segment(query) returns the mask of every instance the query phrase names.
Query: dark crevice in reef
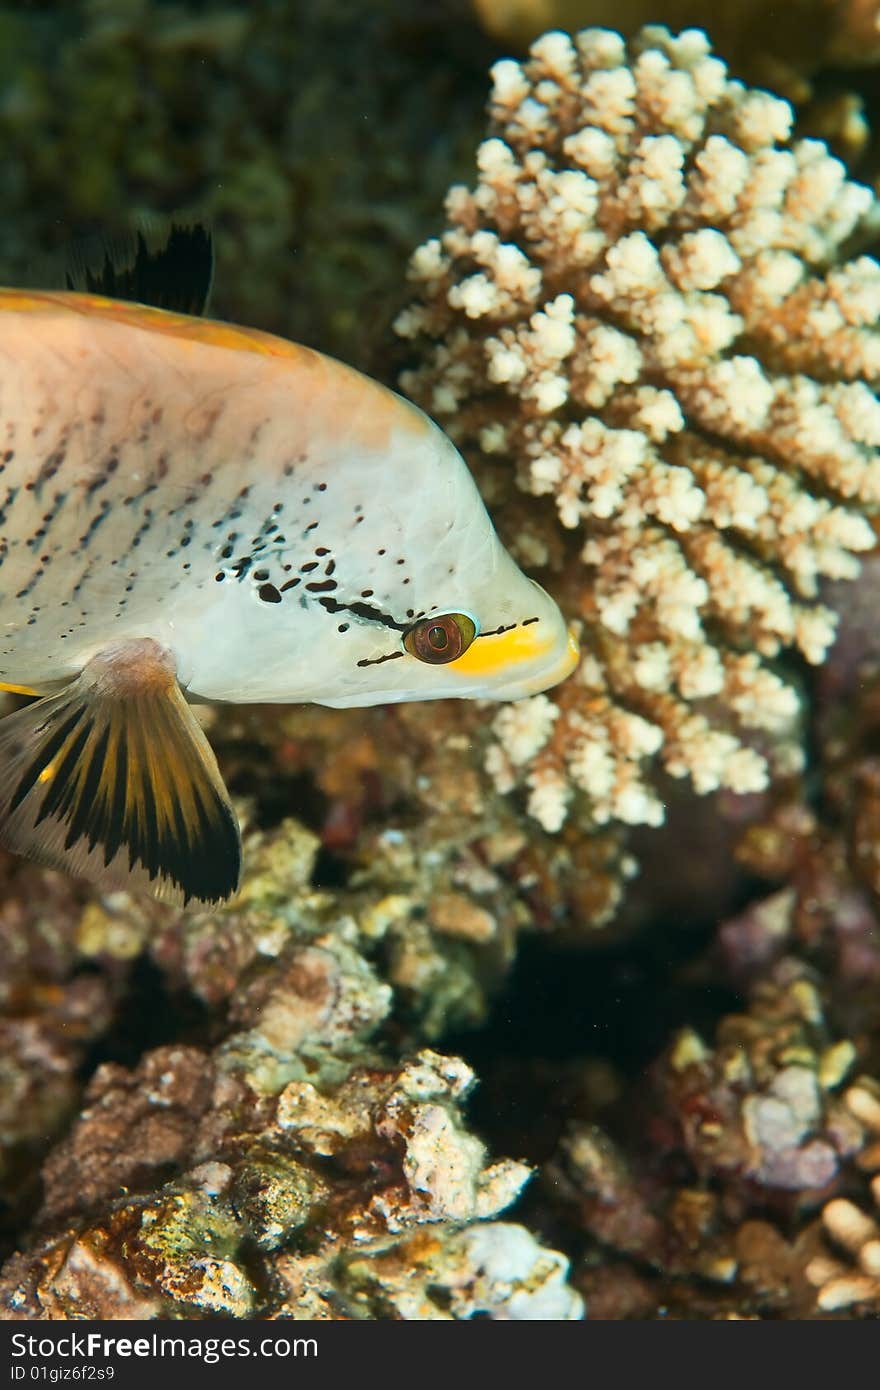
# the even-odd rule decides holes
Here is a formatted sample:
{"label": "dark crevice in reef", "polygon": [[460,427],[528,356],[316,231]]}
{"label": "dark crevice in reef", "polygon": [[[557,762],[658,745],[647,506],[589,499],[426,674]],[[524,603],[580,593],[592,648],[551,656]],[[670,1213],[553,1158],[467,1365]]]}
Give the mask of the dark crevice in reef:
{"label": "dark crevice in reef", "polygon": [[711,1038],[718,1020],[741,1005],[741,997],[713,975],[709,956],[717,923],[706,921],[685,932],[655,922],[636,939],[589,950],[558,949],[544,938],[521,938],[515,965],[504,993],[496,1000],[488,1022],[480,1029],[445,1037],[439,1046],[465,1058],[481,1080],[469,1106],[470,1121],[495,1153],[513,1153],[534,1162],[544,1161],[555,1150],[564,1118],[571,1118],[582,1060],[599,1060],[619,1076],[636,1081],[678,1030],[686,1025]]}
{"label": "dark crevice in reef", "polygon": [[81,1082],[86,1083],[101,1064],[112,1062],[133,1069],[148,1051],[166,1044],[210,1045],[218,1031],[223,1031],[214,1013],[189,991],[169,989],[164,976],[156,964],[147,955],[140,955],[134,963],[126,992],[111,1027],[89,1050],[79,1072]]}
{"label": "dark crevice in reef", "polygon": [[254,804],[254,822],[259,829],[271,829],[287,817],[294,817],[310,829],[319,833],[327,815],[327,799],[308,772],[284,776],[267,764],[264,746],[244,743],[234,751],[234,766],[225,767],[224,745],[218,744],[218,751],[229,789],[234,796],[252,799]]}

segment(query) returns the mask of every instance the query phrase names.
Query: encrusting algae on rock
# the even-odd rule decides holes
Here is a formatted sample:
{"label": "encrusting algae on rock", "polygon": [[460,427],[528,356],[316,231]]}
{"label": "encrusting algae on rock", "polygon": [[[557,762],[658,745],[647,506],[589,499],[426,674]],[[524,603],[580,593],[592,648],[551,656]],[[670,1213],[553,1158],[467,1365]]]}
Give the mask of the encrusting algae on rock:
{"label": "encrusting algae on rock", "polygon": [[[835,615],[816,598],[822,578],[852,578],[875,537],[867,518],[880,500],[880,406],[872,389],[880,378],[880,269],[874,259],[845,251],[877,219],[876,201],[817,140],[792,141],[788,103],[730,80],[700,30],[675,36],[656,26],[629,43],[606,30],[547,34],[532,46],[528,61],[495,64],[489,137],[478,150],[479,182],[448,193],[449,229],[414,253],[409,271],[417,299],[396,321],[420,363],[402,374],[402,386],[442,422],[471,458],[519,557],[563,567],[553,585],[583,629],[580,673],[555,698],[542,695],[500,712],[488,765],[499,789],[526,786],[530,810],[548,831],[560,828],[578,791],[583,823],[659,824],[664,808],[649,776],[652,762],[703,791],[761,791],[772,766],[790,771],[798,765],[800,703],[787,650],[819,664],[834,637]],[[496,464],[511,467],[520,492],[553,500],[567,546],[546,511],[519,510]]]}
{"label": "encrusting algae on rock", "polygon": [[[100,1068],[90,1084],[85,1112],[44,1169],[45,1199],[29,1249],[9,1260],[0,1275],[0,1318],[206,1316],[341,1319],[579,1318],[582,1302],[565,1281],[567,1261],[519,1226],[490,1219],[515,1199],[530,1174],[527,1165],[507,1160],[487,1163],[484,1145],[463,1126],[459,1108],[474,1079],[464,1062],[425,1050],[398,1064],[350,1065],[334,1083],[317,1075],[268,1090],[259,1050],[266,1045],[258,1022],[254,1033],[211,1055],[195,1047],[169,1046],[147,1053],[133,1074],[114,1064]],[[318,970],[286,994],[290,1014],[323,989],[333,993],[334,979]],[[348,1028],[343,1000],[333,1034]],[[287,1061],[295,1063],[295,1039]]]}
{"label": "encrusting algae on rock", "polygon": [[[71,973],[88,961],[95,985],[117,982],[98,1025],[105,1027],[138,947],[146,948],[162,977],[165,1001],[195,996],[214,1023],[212,1048],[178,1040],[145,1049],[129,1068],[114,1062],[99,1066],[87,1084],[79,1116],[44,1158],[40,1191],[26,1194],[32,1217],[15,1253],[0,1269],[0,1318],[240,1317],[458,1319],[578,1318],[583,1304],[566,1280],[568,1260],[504,1214],[532,1175],[524,1161],[490,1156],[463,1113],[476,1079],[466,1062],[424,1046],[424,1038],[443,1023],[477,1015],[492,970],[502,970],[507,954],[491,941],[469,949],[500,957],[495,966],[468,963],[466,941],[454,938],[450,957],[418,927],[432,900],[432,866],[425,886],[378,862],[365,882],[332,890],[314,885],[319,839],[293,820],[262,832],[248,826],[250,807],[242,803],[248,865],[241,894],[219,909],[188,914],[136,894],[107,894],[64,918]],[[17,864],[35,903],[72,883],[30,864]],[[389,939],[409,924],[415,937],[405,972]],[[76,1082],[70,1079],[56,1127],[74,1108]],[[480,911],[463,898],[444,926]],[[497,886],[488,898],[500,917],[505,901]],[[393,902],[387,888],[395,875],[402,890]],[[400,834],[400,853],[412,852],[409,835]]]}

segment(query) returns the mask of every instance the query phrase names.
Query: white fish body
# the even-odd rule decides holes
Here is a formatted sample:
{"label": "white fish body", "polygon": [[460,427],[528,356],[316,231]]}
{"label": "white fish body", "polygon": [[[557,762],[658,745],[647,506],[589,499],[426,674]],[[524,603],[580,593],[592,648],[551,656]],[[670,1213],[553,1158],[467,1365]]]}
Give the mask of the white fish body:
{"label": "white fish body", "polygon": [[[110,639],[151,637],[172,651],[183,688],[194,697],[228,701],[319,702],[341,706],[449,696],[512,698],[555,683],[572,663],[568,635],[556,605],[523,576],[499,541],[468,470],[445,435],[415,407],[342,364],[267,336],[78,295],[15,296],[0,306],[0,447],[0,521],[7,547],[0,566],[4,610],[0,681],[41,691],[73,677]],[[460,662],[431,667],[406,654],[400,638],[412,623],[433,612],[463,612],[474,618],[479,636]]]}
{"label": "white fish body", "polygon": [[14,849],[105,883],[131,883],[173,900],[216,901],[238,882],[238,830],[216,763],[183,698],[243,702],[316,702],[339,707],[447,697],[518,698],[550,686],[571,673],[577,652],[555,602],[517,568],[494,531],[469,471],[447,437],[413,405],[344,365],[269,335],[92,296],[0,291],[0,685],[47,696],[0,723],[0,838]]}

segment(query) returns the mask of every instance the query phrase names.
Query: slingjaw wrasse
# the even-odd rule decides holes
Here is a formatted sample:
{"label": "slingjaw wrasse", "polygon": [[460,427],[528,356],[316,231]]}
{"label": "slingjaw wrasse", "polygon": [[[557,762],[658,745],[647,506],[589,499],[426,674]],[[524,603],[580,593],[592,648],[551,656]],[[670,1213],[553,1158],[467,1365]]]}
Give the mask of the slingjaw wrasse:
{"label": "slingjaw wrasse", "polygon": [[572,672],[577,651],[555,603],[517,568],[497,537],[467,467],[445,435],[416,408],[370,379],[309,349],[251,330],[92,294],[0,290],[0,686],[42,697],[0,723],[0,840],[15,851],[106,885],[134,886],[175,902],[217,903],[236,890],[240,872],[239,830],[216,764],[188,701],[314,702],[341,707],[451,697],[514,699],[545,689]]}

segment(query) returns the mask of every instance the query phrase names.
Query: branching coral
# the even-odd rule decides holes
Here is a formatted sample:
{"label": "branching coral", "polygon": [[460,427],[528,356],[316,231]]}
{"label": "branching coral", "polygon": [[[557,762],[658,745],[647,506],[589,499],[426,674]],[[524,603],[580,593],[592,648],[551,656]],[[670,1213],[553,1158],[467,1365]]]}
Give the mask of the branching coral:
{"label": "branching coral", "polygon": [[787,0],[783,6],[769,7],[760,0],[719,0],[709,8],[704,0],[473,0],[474,9],[487,30],[507,43],[524,45],[549,28],[577,29],[584,24],[613,24],[629,35],[644,23],[659,21],[674,27],[707,24],[716,45],[743,71],[762,80],[786,81],[786,87],[803,90],[802,74],[829,63],[861,65],[876,60],[880,48],[880,7],[875,0]]}
{"label": "branching coral", "polygon": [[[824,1312],[836,1312],[859,1305],[874,1315],[880,1303],[880,1227],[875,1220],[854,1203],[843,1198],[830,1201],[823,1210],[822,1224],[836,1254],[818,1255],[807,1266],[807,1276],[817,1289],[817,1307]],[[880,1203],[880,1178],[875,1178],[870,1186],[876,1202]]]}
{"label": "branching coral", "polygon": [[[527,785],[532,813],[549,830],[561,826],[576,788],[587,795],[587,820],[657,824],[664,810],[645,770],[650,758],[704,792],[724,787],[743,793],[766,786],[769,754],[789,768],[796,762],[799,701],[790,673],[771,664],[787,648],[820,663],[834,637],[835,615],[816,599],[822,577],[852,578],[875,537],[865,515],[880,501],[880,407],[872,388],[880,379],[880,267],[869,257],[845,260],[846,241],[877,210],[870,190],[847,180],[843,166],[816,140],[790,141],[791,110],[785,102],[731,80],[699,30],[673,35],[655,26],[628,45],[608,30],[545,34],[523,66],[507,59],[494,65],[490,136],[478,150],[478,185],[449,191],[447,231],[416,250],[409,269],[417,298],[397,321],[398,332],[418,347],[419,365],[402,376],[403,387],[444,423],[485,474],[487,457],[510,462],[522,492],[553,499],[562,526],[576,535],[578,551],[556,586],[583,625],[586,656],[577,676],[555,697],[541,697],[499,714],[489,766],[499,788]],[[546,516],[519,527],[519,549],[533,564],[552,553]]]}

